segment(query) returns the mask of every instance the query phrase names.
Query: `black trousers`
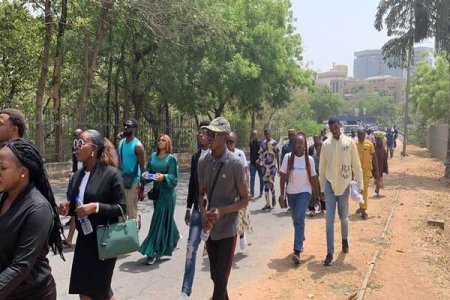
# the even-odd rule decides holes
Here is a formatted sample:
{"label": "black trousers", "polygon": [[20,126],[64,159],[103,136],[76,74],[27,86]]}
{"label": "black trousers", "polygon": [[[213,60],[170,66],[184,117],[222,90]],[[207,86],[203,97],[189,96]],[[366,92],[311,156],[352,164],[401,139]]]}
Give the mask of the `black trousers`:
{"label": "black trousers", "polygon": [[233,237],[219,240],[214,240],[208,239],[207,244],[207,248],[210,264],[210,270],[211,278],[214,283],[214,290],[212,300],[228,300],[229,298],[227,292],[227,285],[230,272],[233,260],[237,237],[238,236]]}

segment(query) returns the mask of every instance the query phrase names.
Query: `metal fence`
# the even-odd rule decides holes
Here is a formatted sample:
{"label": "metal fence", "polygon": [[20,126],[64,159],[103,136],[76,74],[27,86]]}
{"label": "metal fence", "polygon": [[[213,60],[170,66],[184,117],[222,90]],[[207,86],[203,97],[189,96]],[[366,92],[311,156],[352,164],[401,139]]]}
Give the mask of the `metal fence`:
{"label": "metal fence", "polygon": [[[157,136],[161,133],[168,133],[172,140],[174,153],[189,153],[195,151],[197,146],[196,139],[197,126],[195,120],[187,117],[180,116],[169,119],[169,122],[164,122],[152,126],[146,122],[141,122],[137,134],[137,136],[143,144],[148,154],[154,149]],[[58,152],[55,148],[55,122],[44,122],[45,139],[43,156],[46,162],[54,162],[58,160]],[[73,137],[73,132],[77,127],[75,122],[61,122],[62,130],[62,145],[61,154],[63,162],[71,160]],[[250,121],[245,120],[231,121],[232,130],[236,132],[238,136],[238,141],[237,146],[243,148],[248,146],[251,127]],[[118,143],[115,138],[118,132],[122,131],[122,124],[90,123],[84,127],[95,129],[101,132],[114,143]],[[25,137],[31,141],[35,141],[36,123],[33,121],[29,121]],[[275,125],[271,127],[272,137],[278,141],[281,136],[286,134],[283,129]],[[256,126],[262,138],[262,134],[263,124],[259,122]]]}

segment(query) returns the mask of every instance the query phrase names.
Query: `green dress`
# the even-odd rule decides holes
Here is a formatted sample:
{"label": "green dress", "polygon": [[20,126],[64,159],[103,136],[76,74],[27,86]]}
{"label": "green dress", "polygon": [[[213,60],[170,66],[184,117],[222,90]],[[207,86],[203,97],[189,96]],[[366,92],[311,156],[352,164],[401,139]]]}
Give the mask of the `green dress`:
{"label": "green dress", "polygon": [[154,204],[154,210],[148,235],[142,244],[139,251],[144,255],[151,257],[156,256],[171,256],[175,248],[180,237],[177,227],[174,220],[174,213],[176,201],[176,192],[175,188],[177,184],[178,172],[178,166],[176,158],[171,153],[160,159],[154,152],[147,163],[147,171],[164,174],[166,178],[161,182],[154,182],[154,187],[160,190],[159,198]]}

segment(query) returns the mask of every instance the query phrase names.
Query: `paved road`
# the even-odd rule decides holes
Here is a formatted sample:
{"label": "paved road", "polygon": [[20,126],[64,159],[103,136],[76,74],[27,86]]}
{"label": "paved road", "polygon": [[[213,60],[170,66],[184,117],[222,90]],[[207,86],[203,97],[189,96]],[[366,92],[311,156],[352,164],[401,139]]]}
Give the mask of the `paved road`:
{"label": "paved road", "polygon": [[[175,219],[182,238],[179,244],[179,249],[174,252],[172,257],[165,258],[151,266],[145,265],[145,258],[137,252],[119,258],[116,264],[112,285],[115,295],[120,299],[176,299],[180,295],[184,269],[186,241],[189,227],[184,224],[184,217],[189,174],[181,173],[179,178],[177,204],[175,212]],[[265,273],[276,267],[270,260],[271,255],[278,247],[278,241],[293,235],[293,230],[290,217],[284,210],[276,208],[269,212],[262,212],[261,209],[266,202],[261,198],[250,202],[249,209],[254,233],[249,238],[252,243],[246,252],[237,251],[231,273],[229,287],[237,286],[248,279],[252,279]],[[68,290],[73,251],[69,249],[65,254],[66,262],[62,261],[58,256],[49,255],[50,262],[57,285],[58,293],[58,299],[79,299],[74,295],[68,295]],[[202,257],[202,250],[197,255],[197,264],[192,299],[209,299],[212,293],[212,283],[209,277],[209,265],[207,257]],[[139,209],[142,215],[142,228],[139,239],[143,240],[148,232],[150,222],[153,211],[152,203],[148,200],[139,204]],[[57,183],[53,185],[57,201],[65,200],[65,183]],[[63,222],[67,222],[67,218],[63,218]],[[201,243],[200,249],[204,249]]]}

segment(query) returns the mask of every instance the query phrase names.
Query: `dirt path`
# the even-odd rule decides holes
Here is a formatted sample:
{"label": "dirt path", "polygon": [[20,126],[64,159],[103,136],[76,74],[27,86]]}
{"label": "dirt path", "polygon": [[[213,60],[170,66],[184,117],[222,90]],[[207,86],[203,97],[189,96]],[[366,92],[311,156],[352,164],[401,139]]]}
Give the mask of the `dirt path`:
{"label": "dirt path", "polygon": [[[305,249],[301,257],[301,265],[294,266],[290,257],[292,250],[293,236],[288,236],[279,246],[278,251],[268,256],[268,264],[275,272],[255,275],[245,284],[231,290],[231,299],[341,299],[356,298],[356,293],[361,287],[375,251],[381,251],[366,291],[365,299],[450,299],[450,251],[449,247],[450,236],[448,230],[427,226],[426,219],[430,215],[444,219],[448,227],[450,219],[450,189],[443,178],[444,165],[429,157],[425,149],[409,146],[409,157],[400,158],[398,150],[393,159],[389,161],[390,174],[385,177],[385,188],[382,192],[383,198],[379,199],[373,198],[373,187],[369,193],[369,219],[365,221],[353,213],[357,207],[356,203],[350,202],[350,253],[346,254],[341,253],[340,230],[338,217],[335,226],[335,261],[333,266],[327,268],[321,265],[326,253],[325,224],[324,216],[316,216],[307,220]],[[385,239],[380,239],[390,211],[395,203],[395,208],[390,226]],[[406,175],[400,187],[403,171]]]}

